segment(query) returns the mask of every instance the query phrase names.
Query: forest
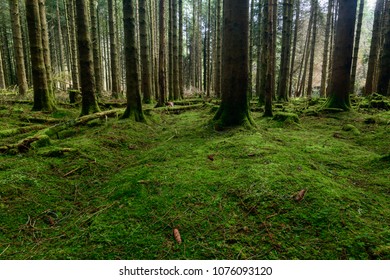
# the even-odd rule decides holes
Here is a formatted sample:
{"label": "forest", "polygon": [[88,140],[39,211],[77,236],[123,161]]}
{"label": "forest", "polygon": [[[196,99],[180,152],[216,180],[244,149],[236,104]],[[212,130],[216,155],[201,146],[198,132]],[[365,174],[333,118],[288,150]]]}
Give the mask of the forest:
{"label": "forest", "polygon": [[382,260],[390,257],[390,0],[1,0],[0,5],[0,260],[116,260],[120,259],[165,260],[179,259],[194,260],[310,260]]}

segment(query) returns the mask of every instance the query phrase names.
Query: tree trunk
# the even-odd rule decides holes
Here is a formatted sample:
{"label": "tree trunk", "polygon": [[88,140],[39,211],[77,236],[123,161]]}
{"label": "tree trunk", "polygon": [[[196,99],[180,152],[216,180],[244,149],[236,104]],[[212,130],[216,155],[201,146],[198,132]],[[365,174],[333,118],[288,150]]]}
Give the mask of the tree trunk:
{"label": "tree trunk", "polygon": [[98,22],[97,18],[98,14],[98,4],[97,0],[90,0],[91,27],[91,35],[93,50],[94,69],[96,85],[96,95],[100,97],[103,91],[103,81],[101,65],[101,54],[100,41],[98,29]]}
{"label": "tree trunk", "polygon": [[221,26],[221,11],[222,7],[221,6],[221,1],[223,0],[217,0],[216,17],[216,47],[216,63],[214,73],[215,71],[215,82],[214,80],[215,86],[215,94],[217,98],[221,98],[221,40],[222,42],[221,35],[222,31]]}
{"label": "tree trunk", "polygon": [[328,108],[339,108],[345,110],[350,110],[350,97],[349,92],[352,57],[354,38],[354,32],[356,16],[357,0],[339,0],[339,15],[336,27],[335,43],[332,66],[333,66],[332,73],[332,78],[330,84],[330,94],[326,106]]}
{"label": "tree trunk", "polygon": [[278,81],[277,96],[280,101],[288,101],[288,87],[287,89],[290,66],[290,59],[291,41],[291,37],[292,15],[293,5],[292,0],[283,0],[283,19],[282,40],[282,44],[281,57],[279,77]]}
{"label": "tree trunk", "polygon": [[309,21],[307,34],[306,39],[304,50],[302,57],[301,65],[300,70],[298,81],[298,85],[297,86],[298,88],[296,92],[296,97],[304,96],[304,92],[306,80],[307,72],[307,67],[309,60],[311,47],[310,49],[311,35],[311,34],[313,22],[313,12],[312,14],[311,12]]}
{"label": "tree trunk", "polygon": [[165,105],[166,97],[166,73],[165,64],[166,66],[165,35],[166,30],[165,23],[165,0],[159,0],[159,56],[159,95],[158,102],[156,106],[157,107],[161,107]]}
{"label": "tree trunk", "polygon": [[111,65],[111,70],[112,92],[112,97],[114,98],[118,98],[119,96],[120,91],[119,70],[118,53],[117,44],[117,29],[116,18],[114,14],[115,9],[113,0],[108,0],[107,4],[108,4],[109,26],[110,43]]}
{"label": "tree trunk", "polygon": [[377,0],[375,10],[373,27],[371,43],[368,63],[368,67],[365,88],[365,95],[369,95],[375,91],[374,84],[375,69],[377,68],[378,60],[378,56],[380,48],[379,41],[380,43],[380,28],[381,16],[384,3],[384,0]]}
{"label": "tree trunk", "polygon": [[[141,87],[143,95],[143,102],[147,104],[151,104],[152,92],[151,88],[152,86],[152,72],[150,54],[149,46],[150,48],[149,39],[149,23],[147,10],[147,0],[139,0],[139,23],[141,59]],[[130,55],[126,51],[126,58]],[[123,15],[127,16],[126,15],[125,10]],[[127,20],[131,22],[131,19],[127,19]],[[128,32],[126,28],[124,32]],[[132,35],[131,33],[127,36]],[[131,4],[126,4],[129,6]],[[125,67],[128,69],[128,66]]]}
{"label": "tree trunk", "polygon": [[94,70],[93,53],[90,30],[91,29],[88,11],[88,5],[87,1],[83,0],[76,0],[77,21],[78,37],[78,45],[80,77],[81,82],[82,102],[82,106],[81,115],[87,115],[91,112],[96,113],[99,109],[95,95],[95,81]]}
{"label": "tree trunk", "polygon": [[290,97],[292,96],[293,80],[293,75],[295,71],[294,67],[295,65],[296,53],[298,34],[299,25],[300,15],[300,0],[296,0],[296,15],[294,31],[293,46],[292,54],[290,71],[289,88],[288,96]]}
{"label": "tree trunk", "polygon": [[[138,48],[136,31],[137,25],[136,14],[137,12],[135,4],[136,0],[123,0],[123,5],[125,40],[125,49],[126,71],[126,87],[127,107],[123,117],[133,119],[136,121],[144,121],[144,117],[142,109],[140,80],[138,54]],[[143,3],[140,4],[140,13],[142,9],[141,7]],[[145,14],[144,18],[146,18]]]}
{"label": "tree trunk", "polygon": [[26,2],[26,14],[28,26],[30,46],[31,50],[31,59],[33,80],[34,96],[34,100],[33,111],[51,111],[55,109],[48,86],[47,75],[44,58],[42,42],[42,29],[40,19],[39,3],[38,0],[30,0]]}
{"label": "tree trunk", "polygon": [[380,60],[379,68],[378,83],[377,89],[378,93],[385,96],[389,94],[388,89],[389,89],[390,69],[390,1],[386,1],[384,13],[384,24],[383,28],[384,32],[384,41],[381,55]]}
{"label": "tree trunk", "polygon": [[47,76],[48,87],[51,95],[54,99],[52,71],[50,50],[49,43],[50,45],[49,39],[48,26],[46,16],[45,0],[39,0],[39,9],[40,17],[42,32],[42,40],[43,52]]}
{"label": "tree trunk", "polygon": [[66,0],[67,12],[66,10],[67,24],[68,34],[69,38],[69,42],[71,57],[72,79],[72,86],[74,90],[79,90],[80,87],[79,82],[79,65],[77,49],[77,45],[75,17],[74,0]]}
{"label": "tree trunk", "polygon": [[173,75],[172,86],[173,92],[173,96],[174,100],[178,100],[180,99],[179,76],[179,63],[178,42],[178,38],[177,34],[178,32],[177,19],[178,21],[177,14],[177,0],[172,0],[172,40],[173,40],[172,44],[173,58],[172,56],[173,62],[173,70],[172,68]]}
{"label": "tree trunk", "polygon": [[[56,8],[57,24],[58,50],[59,58],[58,67],[58,71],[60,72],[64,72],[68,70],[68,68],[66,68],[64,44],[63,39],[63,35],[61,23],[60,8],[60,1],[56,0]],[[64,82],[61,87],[63,90],[67,88]]]}
{"label": "tree trunk", "polygon": [[[259,97],[261,93],[261,85],[262,67],[261,69],[262,61],[262,46],[263,38],[262,40],[263,29],[262,31],[263,27],[262,21],[263,22],[262,14],[262,10],[263,4],[262,6],[262,1],[258,1],[258,12],[259,10],[258,16],[257,37],[258,35],[257,46],[257,51],[256,80],[256,86],[255,90],[256,92],[256,96]],[[264,98],[262,100],[263,104],[264,102]]]}
{"label": "tree trunk", "polygon": [[268,32],[267,45],[272,47],[268,47],[267,52],[268,59],[267,60],[266,76],[265,87],[265,106],[264,117],[272,117],[273,114],[272,109],[272,100],[274,95],[275,77],[275,60],[276,42],[275,44],[276,37],[275,30],[276,32],[275,23],[276,25],[275,18],[275,11],[276,7],[277,9],[276,0],[268,0],[268,5],[267,26]]}
{"label": "tree trunk", "polygon": [[13,38],[15,56],[16,64],[16,70],[17,74],[19,91],[19,95],[24,96],[27,92],[28,88],[26,74],[24,57],[23,42],[20,19],[19,1],[11,0],[9,1],[11,18]]}
{"label": "tree trunk", "polygon": [[329,52],[329,48],[331,25],[332,12],[334,4],[334,0],[328,0],[328,8],[327,13],[326,28],[325,32],[324,49],[323,53],[322,72],[320,90],[320,97],[325,97],[326,95],[326,88],[327,74],[328,64]]}
{"label": "tree trunk", "polygon": [[6,85],[5,86],[5,81],[3,67],[2,53],[1,55],[2,51],[0,47],[0,89],[5,89]]}
{"label": "tree trunk", "polygon": [[249,35],[249,61],[248,78],[249,82],[248,87],[248,99],[250,100],[252,99],[253,83],[253,57],[254,37],[254,10],[254,4],[255,0],[250,0],[251,4],[250,5],[250,16]]}
{"label": "tree trunk", "polygon": [[179,94],[180,98],[184,98],[184,74],[183,55],[183,0],[179,0],[179,49]]}
{"label": "tree trunk", "polygon": [[364,0],[360,0],[359,11],[356,29],[355,41],[354,46],[351,75],[350,88],[350,93],[354,93],[355,91],[355,83],[356,77],[357,65],[359,50],[361,33],[362,23],[364,8]]}
{"label": "tree trunk", "polygon": [[332,13],[331,26],[330,44],[329,54],[328,65],[327,85],[326,92],[326,96],[329,96],[330,84],[330,82],[332,78],[332,73],[333,65],[332,65],[334,49],[335,39],[336,22],[338,17],[338,6],[339,0],[335,0],[333,10],[334,8],[334,12]]}
{"label": "tree trunk", "polygon": [[247,124],[253,124],[249,113],[247,96],[248,82],[248,61],[249,9],[249,0],[243,0],[239,1],[233,0],[224,0],[224,7],[223,45],[222,60],[222,101],[219,109],[214,118],[217,129],[225,127]]}
{"label": "tree trunk", "polygon": [[309,73],[308,80],[307,97],[310,99],[312,95],[312,88],[313,78],[314,66],[315,50],[317,35],[317,16],[318,4],[317,0],[312,0],[312,7],[313,19],[312,34],[313,34],[312,38],[310,54]]}

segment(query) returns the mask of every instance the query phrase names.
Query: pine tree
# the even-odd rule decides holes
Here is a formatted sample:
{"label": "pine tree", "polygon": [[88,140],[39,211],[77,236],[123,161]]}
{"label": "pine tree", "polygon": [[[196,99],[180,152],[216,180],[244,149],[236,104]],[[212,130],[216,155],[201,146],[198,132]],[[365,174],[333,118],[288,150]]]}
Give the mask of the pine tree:
{"label": "pine tree", "polygon": [[339,15],[336,28],[334,52],[332,62],[332,77],[330,83],[329,97],[326,106],[328,108],[337,108],[345,110],[350,110],[350,97],[349,93],[350,83],[350,78],[352,59],[354,37],[354,33],[356,17],[357,0],[339,0]]}
{"label": "pine tree", "polygon": [[26,16],[27,18],[30,47],[33,82],[34,96],[34,101],[33,110],[38,111],[51,111],[55,109],[54,105],[49,89],[45,64],[42,42],[42,29],[40,19],[39,3],[38,0],[30,0],[26,2]]}
{"label": "pine tree", "polygon": [[125,49],[126,71],[126,87],[127,107],[123,117],[126,118],[131,118],[137,121],[144,121],[144,117],[142,109],[140,77],[138,63],[138,49],[136,29],[137,24],[135,0],[123,0],[124,25],[125,37]]}
{"label": "pine tree", "polygon": [[9,2],[11,18],[13,38],[15,56],[16,64],[16,69],[18,81],[18,85],[19,95],[24,96],[27,92],[28,88],[24,58],[23,40],[20,20],[19,1],[11,0]]}
{"label": "pine tree", "polygon": [[249,10],[249,0],[224,0],[224,14],[222,64],[222,101],[219,109],[214,117],[217,129],[225,127],[247,124],[253,124],[249,113],[247,96],[248,82],[248,60]]}
{"label": "pine tree", "polygon": [[88,10],[88,2],[84,0],[76,0],[77,24],[77,38],[78,43],[79,63],[82,98],[82,104],[81,115],[87,115],[93,112],[100,111],[96,100],[95,93],[95,79],[94,72],[93,53],[90,30],[91,30],[89,15]]}

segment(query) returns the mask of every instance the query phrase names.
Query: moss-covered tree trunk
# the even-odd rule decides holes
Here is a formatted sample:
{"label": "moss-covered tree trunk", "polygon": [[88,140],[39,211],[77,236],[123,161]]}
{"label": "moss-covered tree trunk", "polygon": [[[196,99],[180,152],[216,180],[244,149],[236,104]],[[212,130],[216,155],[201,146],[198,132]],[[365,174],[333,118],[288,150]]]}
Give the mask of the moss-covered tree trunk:
{"label": "moss-covered tree trunk", "polygon": [[151,54],[149,48],[150,44],[149,27],[149,19],[147,11],[148,11],[147,6],[147,0],[139,0],[139,23],[141,60],[141,87],[143,95],[143,102],[147,104],[151,103],[152,93],[152,76],[151,58],[150,60]]}
{"label": "moss-covered tree trunk", "polygon": [[144,117],[142,109],[141,95],[141,91],[138,55],[138,48],[136,30],[137,23],[136,14],[136,6],[135,4],[136,0],[123,0],[124,27],[125,43],[126,86],[127,107],[123,117],[133,119],[136,121],[143,121]]}
{"label": "moss-covered tree trunk", "polygon": [[92,112],[94,113],[100,110],[99,109],[95,95],[95,81],[94,70],[93,53],[90,30],[90,23],[88,9],[88,2],[84,0],[76,0],[77,22],[77,26],[78,34],[77,38],[78,44],[79,62],[80,76],[82,99],[82,106],[81,115],[87,115]]}
{"label": "moss-covered tree trunk", "polygon": [[11,0],[9,2],[11,18],[14,48],[16,69],[18,81],[18,85],[19,95],[24,96],[27,92],[28,88],[25,65],[24,56],[23,42],[20,18],[19,1]]}
{"label": "moss-covered tree trunk", "polygon": [[248,85],[248,61],[249,9],[249,0],[235,1],[237,0],[224,0],[224,10],[223,42],[222,63],[222,101],[219,109],[214,117],[217,127],[221,128],[252,123],[248,107],[247,93]]}
{"label": "moss-covered tree trunk", "polygon": [[330,83],[329,95],[326,107],[329,108],[337,108],[345,110],[350,110],[350,96],[349,92],[350,84],[350,78],[354,38],[354,33],[356,17],[357,0],[339,0],[339,14],[336,26],[335,42],[332,63],[332,77]]}
{"label": "moss-covered tree trunk", "polygon": [[390,1],[387,1],[385,6],[384,15],[384,27],[383,25],[384,33],[384,41],[381,55],[380,59],[378,79],[378,83],[377,90],[379,94],[384,95],[388,95],[389,84],[390,74]]}
{"label": "moss-covered tree trunk", "polygon": [[26,14],[27,20],[30,45],[31,60],[33,81],[34,95],[34,101],[33,110],[38,111],[50,111],[54,110],[54,106],[53,101],[51,97],[48,85],[46,68],[44,58],[42,42],[42,32],[40,20],[39,4],[38,0],[27,0],[26,3]]}

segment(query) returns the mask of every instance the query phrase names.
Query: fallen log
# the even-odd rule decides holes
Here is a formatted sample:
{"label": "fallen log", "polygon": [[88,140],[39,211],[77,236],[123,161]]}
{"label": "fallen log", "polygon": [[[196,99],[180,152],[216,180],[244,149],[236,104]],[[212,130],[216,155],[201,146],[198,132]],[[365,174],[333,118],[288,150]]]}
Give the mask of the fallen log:
{"label": "fallen log", "polygon": [[0,131],[0,138],[3,138],[19,134],[22,134],[33,131],[41,130],[47,127],[43,125],[32,125],[30,126],[20,127],[16,128],[8,129]]}
{"label": "fallen log", "polygon": [[38,131],[35,135],[25,138],[18,142],[19,143],[5,145],[0,147],[0,153],[6,153],[12,150],[12,151],[22,153],[29,151],[33,147],[39,147],[46,146],[50,144],[50,137],[57,135],[59,132],[68,128],[82,125],[86,124],[92,120],[105,118],[106,119],[109,117],[116,116],[117,117],[120,113],[124,113],[122,109],[118,109],[114,110],[106,111],[80,117],[76,119],[65,122],[60,123],[50,127],[48,127]]}

